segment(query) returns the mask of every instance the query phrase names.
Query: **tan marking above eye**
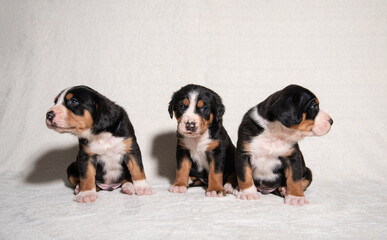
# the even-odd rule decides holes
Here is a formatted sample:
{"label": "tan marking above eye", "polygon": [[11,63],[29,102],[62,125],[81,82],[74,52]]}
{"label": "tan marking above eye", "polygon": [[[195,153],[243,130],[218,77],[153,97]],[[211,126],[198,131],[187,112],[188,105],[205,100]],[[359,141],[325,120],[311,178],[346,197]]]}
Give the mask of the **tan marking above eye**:
{"label": "tan marking above eye", "polygon": [[315,101],[318,105],[319,103],[319,101],[317,97],[315,100]]}
{"label": "tan marking above eye", "polygon": [[72,93],[68,93],[65,98],[68,100],[69,100],[75,95]]}
{"label": "tan marking above eye", "polygon": [[186,97],[183,101],[184,106],[188,107],[189,105],[189,101]]}
{"label": "tan marking above eye", "polygon": [[204,106],[204,102],[201,100],[199,100],[197,104],[198,109],[199,108],[202,108]]}

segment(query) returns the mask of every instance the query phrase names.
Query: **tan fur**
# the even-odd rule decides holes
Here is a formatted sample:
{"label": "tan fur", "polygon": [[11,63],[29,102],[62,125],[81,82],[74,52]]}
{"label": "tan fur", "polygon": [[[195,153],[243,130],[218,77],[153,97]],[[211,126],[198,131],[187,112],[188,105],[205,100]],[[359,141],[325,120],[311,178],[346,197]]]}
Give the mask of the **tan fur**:
{"label": "tan fur", "polygon": [[293,179],[292,170],[291,168],[288,168],[285,170],[287,195],[290,195],[302,197],[304,196],[303,189],[303,184],[302,180],[296,181],[296,183]]}
{"label": "tan fur", "polygon": [[176,179],[173,185],[176,186],[188,186],[189,174],[192,164],[188,157],[184,157],[182,160],[181,164],[181,168],[176,170]]}
{"label": "tan fur", "polygon": [[253,186],[253,182],[252,169],[249,165],[247,165],[244,171],[245,173],[245,181],[242,181],[238,176],[238,185],[241,190],[244,190],[249,188]]}
{"label": "tan fur", "polygon": [[95,178],[96,170],[94,166],[91,162],[89,162],[86,173],[86,178],[80,178],[80,190],[81,192],[85,191],[89,191],[95,189],[96,185],[95,182]]}
{"label": "tan fur", "polygon": [[127,166],[129,170],[133,181],[136,181],[145,180],[146,178],[145,174],[143,169],[141,170],[135,159],[131,156],[128,161]]}
{"label": "tan fur", "polygon": [[208,187],[207,191],[215,191],[219,192],[220,191],[224,191],[223,188],[223,173],[221,172],[217,173],[216,171],[215,173],[215,160],[213,159],[211,159],[210,168],[208,179]]}

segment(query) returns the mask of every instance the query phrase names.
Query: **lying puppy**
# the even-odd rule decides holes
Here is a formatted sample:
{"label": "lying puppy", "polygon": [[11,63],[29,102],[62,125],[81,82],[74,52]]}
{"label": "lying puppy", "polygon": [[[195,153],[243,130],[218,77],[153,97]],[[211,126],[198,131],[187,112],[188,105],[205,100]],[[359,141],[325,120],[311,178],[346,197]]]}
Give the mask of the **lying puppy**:
{"label": "lying puppy", "polygon": [[124,109],[89,87],[83,86],[77,86],[63,90],[55,99],[53,107],[49,109],[46,115],[46,123],[47,127],[61,133],[71,133],[79,138],[79,152],[76,161],[68,167],[67,172],[69,181],[76,187],[75,191],[76,195],[74,201],[82,203],[94,202],[97,197],[96,191],[101,190],[112,190],[121,186],[121,191],[128,194],[147,195],[153,194],[153,190],[146,180],[141,155],[140,149],[137,143],[133,127]]}
{"label": "lying puppy", "polygon": [[312,173],[306,166],[297,142],[308,136],[321,136],[328,133],[333,123],[332,119],[319,108],[319,101],[313,93],[303,87],[295,85],[291,85],[275,93],[270,96],[264,101],[249,110],[244,116],[238,132],[238,137],[236,159],[236,165],[237,177],[240,191],[235,193],[239,199],[258,199],[257,188],[262,194],[275,193],[285,196],[285,203],[293,205],[301,205],[310,203],[304,198],[304,192],[310,184],[312,180]]}
{"label": "lying puppy", "polygon": [[[170,102],[168,110],[171,118],[175,115],[178,123],[177,128],[177,164],[176,179],[173,185],[169,189],[170,192],[179,193],[184,193],[187,189],[190,176],[193,181],[192,186],[203,185],[208,185],[206,196],[213,197],[220,196],[224,196],[226,192],[232,193],[232,177],[234,177],[236,185],[234,161],[235,148],[222,124],[222,117],[225,111],[225,108],[219,95],[207,88],[196,85],[187,85],[174,93]],[[223,188],[224,181],[226,183]]]}

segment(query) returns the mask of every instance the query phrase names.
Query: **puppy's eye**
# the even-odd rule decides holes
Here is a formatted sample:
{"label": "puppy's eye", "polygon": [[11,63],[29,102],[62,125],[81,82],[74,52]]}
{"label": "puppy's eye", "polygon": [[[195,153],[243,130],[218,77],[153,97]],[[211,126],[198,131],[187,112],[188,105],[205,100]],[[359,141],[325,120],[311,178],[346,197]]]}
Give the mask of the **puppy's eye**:
{"label": "puppy's eye", "polygon": [[77,107],[79,104],[78,100],[74,98],[70,98],[72,99],[68,100],[68,105],[72,107]]}
{"label": "puppy's eye", "polygon": [[208,107],[206,106],[204,106],[201,108],[200,109],[201,112],[206,112],[208,109]]}
{"label": "puppy's eye", "polygon": [[313,102],[310,107],[310,109],[318,109],[318,104],[315,102]]}
{"label": "puppy's eye", "polygon": [[179,110],[184,111],[187,107],[183,104],[179,104],[178,106]]}

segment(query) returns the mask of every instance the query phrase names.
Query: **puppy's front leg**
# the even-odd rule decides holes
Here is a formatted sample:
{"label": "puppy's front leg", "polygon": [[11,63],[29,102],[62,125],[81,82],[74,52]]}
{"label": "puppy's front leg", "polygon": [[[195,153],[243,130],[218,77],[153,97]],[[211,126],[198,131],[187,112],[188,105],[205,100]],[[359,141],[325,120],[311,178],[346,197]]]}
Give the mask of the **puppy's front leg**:
{"label": "puppy's front leg", "polygon": [[238,184],[240,191],[235,193],[235,194],[238,199],[245,200],[255,200],[259,199],[258,193],[253,181],[252,168],[250,162],[250,157],[248,154],[244,153],[237,153],[236,162],[236,170],[237,174]]}
{"label": "puppy's front leg", "polygon": [[226,194],[223,188],[223,169],[224,167],[222,161],[223,155],[219,153],[219,156],[210,156],[210,167],[208,179],[208,188],[206,192],[206,196],[209,197],[216,197],[225,196]]}
{"label": "puppy's front leg", "polygon": [[309,204],[309,201],[305,198],[303,190],[303,185],[302,176],[300,172],[301,167],[299,166],[295,166],[298,164],[294,163],[289,164],[285,169],[286,185],[285,201],[285,204],[296,205],[300,205]]}
{"label": "puppy's front leg", "polygon": [[121,188],[122,191],[130,195],[135,192],[138,196],[145,195],[150,195],[154,194],[154,190],[149,184],[146,179],[140,150],[136,141],[131,142],[129,137],[127,141],[131,143],[131,147],[128,152],[129,159],[127,163],[127,166],[132,178],[133,183],[129,182],[124,183]]}
{"label": "puppy's front leg", "polygon": [[80,156],[79,158],[80,174],[79,193],[75,196],[74,201],[80,203],[87,203],[94,202],[97,198],[98,196],[96,192],[95,177],[96,172],[96,168],[91,158],[85,161],[80,160]]}
{"label": "puppy's front leg", "polygon": [[169,189],[170,192],[177,193],[182,193],[186,192],[188,185],[189,178],[189,174],[192,164],[192,163],[185,153],[183,154],[180,159],[178,152],[177,157],[177,162],[176,179],[174,183]]}

